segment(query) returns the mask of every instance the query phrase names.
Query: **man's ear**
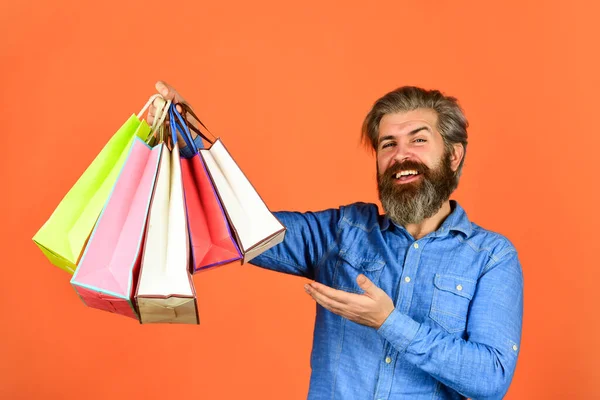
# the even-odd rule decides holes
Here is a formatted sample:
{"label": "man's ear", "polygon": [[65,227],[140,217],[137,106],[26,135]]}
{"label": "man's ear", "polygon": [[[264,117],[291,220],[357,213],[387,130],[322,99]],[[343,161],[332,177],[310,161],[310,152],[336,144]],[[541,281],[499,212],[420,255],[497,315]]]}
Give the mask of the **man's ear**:
{"label": "man's ear", "polygon": [[453,144],[453,151],[450,158],[451,160],[451,168],[455,173],[464,157],[464,147],[462,143],[455,143],[457,144]]}

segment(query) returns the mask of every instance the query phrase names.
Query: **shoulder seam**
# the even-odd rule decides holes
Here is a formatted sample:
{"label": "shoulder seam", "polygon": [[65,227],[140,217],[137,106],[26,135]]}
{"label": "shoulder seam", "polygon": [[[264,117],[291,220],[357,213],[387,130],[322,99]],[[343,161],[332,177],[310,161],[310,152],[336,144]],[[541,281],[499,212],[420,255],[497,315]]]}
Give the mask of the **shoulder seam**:
{"label": "shoulder seam", "polygon": [[483,269],[480,275],[481,276],[485,274],[488,271],[496,264],[503,259],[508,255],[512,253],[517,253],[515,248],[508,247],[500,252],[500,254],[496,256],[491,255],[490,253],[490,258],[491,260]]}
{"label": "shoulder seam", "polygon": [[367,226],[356,223],[352,221],[347,217],[343,215],[343,211],[350,206],[354,205],[365,209],[371,209],[374,205],[376,208],[376,205],[371,203],[354,203],[354,204],[347,206],[340,207],[340,210],[342,210],[340,221],[340,226],[339,228],[341,232],[341,223],[343,222],[349,226],[359,229],[366,232],[372,232],[375,228],[379,226],[378,218],[375,219],[372,224]]}
{"label": "shoulder seam", "polygon": [[512,245],[508,239],[496,232],[488,231],[478,226],[476,226],[472,229],[481,232],[486,232],[498,237],[504,245],[508,245],[497,254],[493,254],[492,248],[487,247],[481,248],[476,246],[468,239],[463,239],[457,235],[457,239],[462,243],[466,243],[474,251],[478,253],[482,252],[486,252],[489,259],[489,261],[483,268],[479,276],[480,277],[488,271],[492,267],[502,259],[508,254],[512,252],[516,252],[516,249]]}

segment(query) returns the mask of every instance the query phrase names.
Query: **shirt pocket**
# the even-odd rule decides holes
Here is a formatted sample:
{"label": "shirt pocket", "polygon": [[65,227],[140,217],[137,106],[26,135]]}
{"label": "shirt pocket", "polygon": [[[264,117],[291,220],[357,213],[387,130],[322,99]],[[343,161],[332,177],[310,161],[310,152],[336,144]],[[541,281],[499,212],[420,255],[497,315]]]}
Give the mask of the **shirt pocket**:
{"label": "shirt pocket", "polygon": [[375,257],[371,257],[359,256],[347,250],[341,250],[338,255],[333,276],[333,281],[332,286],[337,289],[355,293],[363,293],[363,290],[357,284],[356,280],[359,274],[364,274],[368,278],[376,285],[378,285],[381,273],[386,263],[382,259]]}
{"label": "shirt pocket", "polygon": [[468,309],[476,288],[476,281],[458,276],[453,275],[435,274],[434,281],[433,297],[429,314],[429,317],[448,332],[453,333],[465,331],[466,326]]}

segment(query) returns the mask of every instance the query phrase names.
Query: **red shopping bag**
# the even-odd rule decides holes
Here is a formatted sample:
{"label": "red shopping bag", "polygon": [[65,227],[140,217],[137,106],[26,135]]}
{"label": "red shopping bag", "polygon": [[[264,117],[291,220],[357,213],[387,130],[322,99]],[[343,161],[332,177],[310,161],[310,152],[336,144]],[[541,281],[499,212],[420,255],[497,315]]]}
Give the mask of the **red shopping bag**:
{"label": "red shopping bag", "polygon": [[192,268],[194,272],[240,260],[242,256],[231,230],[225,213],[209,175],[205,164],[192,139],[187,124],[173,105],[170,109],[170,118],[172,129],[176,129],[184,139],[186,143],[193,151],[194,155],[189,159],[181,158],[182,176],[187,210],[192,259]]}

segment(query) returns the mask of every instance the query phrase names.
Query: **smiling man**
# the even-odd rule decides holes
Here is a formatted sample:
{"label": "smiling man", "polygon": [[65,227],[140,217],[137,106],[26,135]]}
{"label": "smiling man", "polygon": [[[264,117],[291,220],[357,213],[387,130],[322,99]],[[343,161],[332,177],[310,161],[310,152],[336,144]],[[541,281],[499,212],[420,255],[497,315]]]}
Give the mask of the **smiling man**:
{"label": "smiling man", "polygon": [[[309,399],[475,399],[501,399],[509,388],[515,369],[520,348],[523,306],[523,277],[516,249],[504,236],[482,228],[470,221],[461,206],[449,198],[459,183],[467,146],[467,121],[456,100],[435,90],[430,91],[414,87],[402,87],[378,99],[363,123],[363,139],[376,151],[379,195],[385,214],[380,215],[376,204],[359,203],[317,212],[277,212],[277,216],[288,229],[284,241],[251,261],[255,265],[280,272],[308,277],[314,281],[304,289],[318,303],[311,360]],[[183,101],[173,88],[159,81],[157,91],[175,101]],[[182,149],[182,155],[189,154],[189,149]]]}

